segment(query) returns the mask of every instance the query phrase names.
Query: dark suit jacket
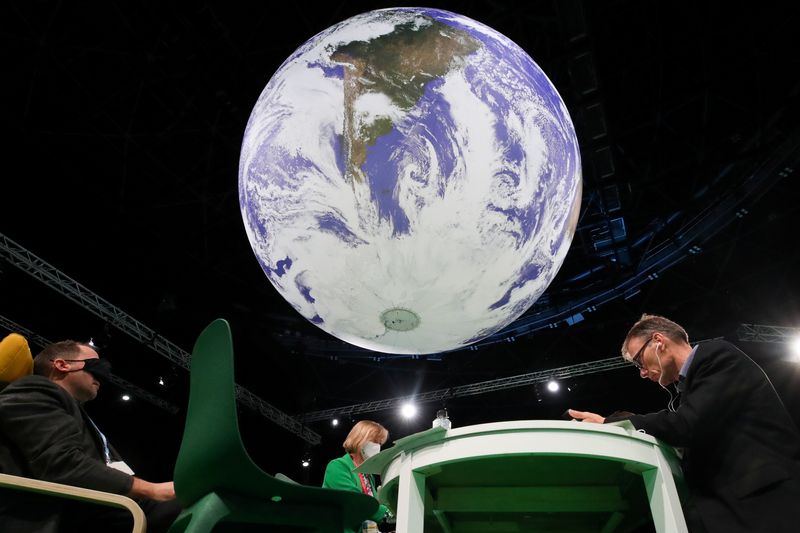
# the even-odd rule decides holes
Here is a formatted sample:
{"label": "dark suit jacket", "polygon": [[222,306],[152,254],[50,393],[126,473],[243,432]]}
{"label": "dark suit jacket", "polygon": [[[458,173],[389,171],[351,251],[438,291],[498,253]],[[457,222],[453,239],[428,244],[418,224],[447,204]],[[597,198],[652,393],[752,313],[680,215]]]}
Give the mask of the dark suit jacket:
{"label": "dark suit jacket", "polygon": [[704,526],[709,531],[735,532],[740,531],[800,531],[791,514],[800,502],[800,434],[762,369],[735,346],[724,341],[711,341],[699,345],[682,386],[681,404],[675,413],[667,411],[628,417],[634,426],[673,446],[685,448],[682,465],[688,488]]}
{"label": "dark suit jacket", "polygon": [[[32,375],[17,380],[0,392],[0,472],[120,494],[128,494],[133,482],[132,476],[106,466],[99,436],[76,401],[61,387],[41,376]],[[5,492],[0,500],[0,525],[4,518],[23,508],[21,493]],[[45,509],[37,519],[42,523],[57,521],[58,509]],[[111,448],[112,460],[120,460],[118,454]],[[41,530],[49,530],[42,525]]]}

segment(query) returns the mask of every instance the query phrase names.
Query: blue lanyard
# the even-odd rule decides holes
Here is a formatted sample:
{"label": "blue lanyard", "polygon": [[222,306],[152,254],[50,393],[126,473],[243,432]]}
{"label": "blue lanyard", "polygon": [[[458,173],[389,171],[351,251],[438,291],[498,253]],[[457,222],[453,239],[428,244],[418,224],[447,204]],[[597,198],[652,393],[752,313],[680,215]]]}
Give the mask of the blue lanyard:
{"label": "blue lanyard", "polygon": [[111,462],[110,452],[107,439],[103,433],[99,429],[87,413],[86,418],[88,419],[92,426],[99,436],[102,442],[103,446],[103,452],[106,464],[110,464]]}

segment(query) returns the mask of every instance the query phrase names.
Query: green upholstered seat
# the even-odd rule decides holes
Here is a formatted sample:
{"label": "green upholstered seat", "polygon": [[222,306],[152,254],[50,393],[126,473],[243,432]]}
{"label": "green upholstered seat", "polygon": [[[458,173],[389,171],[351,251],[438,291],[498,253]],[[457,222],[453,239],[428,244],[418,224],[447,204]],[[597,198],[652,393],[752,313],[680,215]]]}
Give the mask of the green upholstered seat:
{"label": "green upholstered seat", "polygon": [[239,432],[236,408],[236,392],[234,379],[232,339],[228,323],[218,318],[199,335],[192,354],[190,394],[185,430],[175,469],[174,481],[178,499],[185,510],[171,527],[170,532],[210,532],[220,522],[267,525],[265,530],[339,532],[356,526],[376,512],[378,504],[375,499],[358,493],[313,487],[282,481],[264,472],[251,460],[243,446]]}

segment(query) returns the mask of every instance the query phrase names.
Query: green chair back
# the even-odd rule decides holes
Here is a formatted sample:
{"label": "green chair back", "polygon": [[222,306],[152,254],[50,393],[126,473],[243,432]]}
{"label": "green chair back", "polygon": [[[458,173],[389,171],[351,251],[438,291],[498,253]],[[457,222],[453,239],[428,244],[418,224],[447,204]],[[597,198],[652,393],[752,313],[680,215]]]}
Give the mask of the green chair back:
{"label": "green chair back", "polygon": [[185,508],[210,492],[220,490],[230,490],[248,492],[258,487],[262,473],[247,454],[240,437],[237,414],[231,336],[228,324],[225,320],[215,320],[202,333],[194,346],[190,370],[190,396],[183,439],[175,467],[175,481],[178,500]]}
{"label": "green chair back", "polygon": [[236,388],[234,380],[232,339],[228,322],[218,319],[211,323],[198,338],[193,351],[191,366],[189,403],[184,434],[176,464],[174,481],[178,500],[186,510],[170,531],[211,531],[218,521],[270,524],[281,526],[282,530],[340,532],[354,527],[376,512],[378,504],[375,499],[358,493],[306,486],[282,481],[264,472],[250,459],[241,441],[236,410]]}

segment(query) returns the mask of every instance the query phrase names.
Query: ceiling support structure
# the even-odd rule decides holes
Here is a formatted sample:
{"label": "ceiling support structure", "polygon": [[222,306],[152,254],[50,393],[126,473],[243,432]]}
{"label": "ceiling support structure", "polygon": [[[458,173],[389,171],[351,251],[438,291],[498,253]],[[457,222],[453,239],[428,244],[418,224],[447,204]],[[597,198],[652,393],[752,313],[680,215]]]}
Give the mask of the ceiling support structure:
{"label": "ceiling support structure", "polygon": [[305,422],[312,422],[341,416],[385,410],[399,407],[407,402],[422,403],[445,400],[451,398],[470,396],[501,390],[541,383],[553,380],[559,380],[621,368],[632,368],[630,363],[619,356],[610,358],[524,374],[432,391],[411,396],[399,397],[330,409],[310,412],[297,417]]}
{"label": "ceiling support structure", "polygon": [[737,331],[739,341],[774,343],[788,343],[800,338],[800,328],[751,324],[741,324]]}
{"label": "ceiling support structure", "polygon": [[[111,374],[111,382],[123,390],[131,393],[135,396],[141,398],[158,407],[174,415],[179,411],[178,407],[171,403],[131,383],[115,374]],[[23,336],[31,343],[43,348],[47,345],[53,342],[25,328],[4,316],[0,315],[0,327]]]}
{"label": "ceiling support structure", "polygon": [[572,301],[560,306],[553,306],[540,312],[522,317],[501,331],[477,343],[477,346],[501,342],[507,338],[528,334],[538,330],[555,327],[560,321],[570,325],[578,322],[577,318],[594,311],[599,306],[621,297],[625,298],[638,291],[641,286],[659,277],[662,273],[691,256],[702,252],[702,247],[731,222],[740,219],[744,212],[779,181],[790,178],[800,162],[800,132],[789,135],[759,166],[747,170],[747,176],[739,186],[731,189],[715,202],[687,222],[673,237],[651,250],[641,261],[638,270],[634,275],[613,287]]}
{"label": "ceiling support structure", "polygon": [[[0,232],[0,256],[10,264],[25,272],[130,336],[182,368],[189,370],[190,354],[122,310],[96,294],[4,235]],[[237,401],[313,445],[317,444],[321,441],[321,437],[298,421],[237,384],[236,389]]]}

